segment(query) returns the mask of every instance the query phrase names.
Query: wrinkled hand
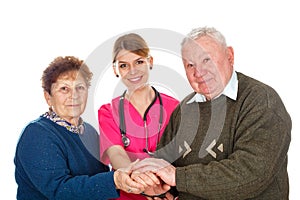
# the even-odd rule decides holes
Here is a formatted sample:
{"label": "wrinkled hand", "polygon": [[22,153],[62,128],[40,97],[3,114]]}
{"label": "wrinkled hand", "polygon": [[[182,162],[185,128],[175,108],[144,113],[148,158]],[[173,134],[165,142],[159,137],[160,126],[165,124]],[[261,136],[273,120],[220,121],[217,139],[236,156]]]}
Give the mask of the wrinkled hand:
{"label": "wrinkled hand", "polygon": [[150,172],[154,173],[157,176],[165,183],[170,186],[176,186],[176,181],[175,176],[176,172],[176,168],[172,165],[166,161],[162,159],[152,158],[145,158],[145,159],[139,162],[135,163],[132,167],[132,171],[141,173]]}
{"label": "wrinkled hand", "polygon": [[166,193],[171,188],[169,185],[162,182],[159,177],[158,177],[153,173],[149,171],[144,172],[144,173],[136,171],[134,171],[131,176],[132,179],[144,185],[145,186],[145,190],[144,193],[148,195],[156,195]]}
{"label": "wrinkled hand", "polygon": [[170,190],[171,187],[169,185],[162,183],[161,184],[155,185],[151,187],[147,187],[144,192],[145,194],[150,195],[156,195],[163,194]]}
{"label": "wrinkled hand", "polygon": [[131,178],[137,182],[142,184],[145,188],[150,187],[155,187],[155,186],[160,184],[160,179],[153,173],[149,171],[144,172],[134,171],[133,171],[131,175]]}
{"label": "wrinkled hand", "polygon": [[132,172],[132,167],[138,160],[129,165],[127,168],[121,168],[115,171],[114,176],[114,181],[117,189],[123,190],[124,191],[128,193],[132,193],[139,194],[145,190],[145,186],[144,185],[133,180],[130,176]]}

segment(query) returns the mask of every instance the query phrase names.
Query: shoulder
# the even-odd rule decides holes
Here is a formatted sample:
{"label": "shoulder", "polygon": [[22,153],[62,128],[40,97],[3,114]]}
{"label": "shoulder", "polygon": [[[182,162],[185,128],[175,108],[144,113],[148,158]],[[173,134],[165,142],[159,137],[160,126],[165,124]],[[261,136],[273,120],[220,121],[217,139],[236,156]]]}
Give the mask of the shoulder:
{"label": "shoulder", "polygon": [[180,101],[178,105],[174,110],[172,114],[174,116],[172,117],[179,116],[181,115],[181,111],[186,109],[190,107],[191,104],[187,104],[187,103],[195,94],[195,92],[192,92],[189,94]]}
{"label": "shoulder", "polygon": [[52,123],[54,123],[49,120],[43,117],[40,117],[38,118],[34,120],[33,120],[27,124],[24,128],[22,132],[30,132],[39,131],[47,129],[50,129],[51,125]]}
{"label": "shoulder", "polygon": [[241,73],[238,73],[239,84],[238,93],[238,101],[242,106],[248,110],[251,108],[255,110],[264,110],[265,112],[270,111],[283,118],[289,118],[289,115],[281,98],[277,92],[270,86],[264,83]]}
{"label": "shoulder", "polygon": [[119,104],[120,97],[115,97],[117,98],[112,99],[111,103],[102,104],[98,110],[98,114],[103,113],[112,112],[112,110],[116,108]]}
{"label": "shoulder", "polygon": [[30,145],[28,146],[33,146],[33,144],[39,145],[40,146],[45,144],[49,144],[50,141],[57,140],[59,133],[58,129],[56,127],[55,129],[55,124],[51,121],[50,120],[43,117],[40,117],[35,120],[32,121],[26,125],[22,131],[18,142],[20,146],[22,143],[23,145],[28,144]]}
{"label": "shoulder", "polygon": [[276,99],[280,99],[280,98],[277,92],[270,86],[254,78],[248,76],[239,72],[237,72],[238,76],[238,82],[239,80],[238,86],[239,84],[238,91],[238,97],[243,97],[241,96],[248,97],[250,96],[248,95],[255,97],[255,99],[260,98],[266,100]]}
{"label": "shoulder", "polygon": [[89,123],[88,122],[84,122],[84,131],[92,134],[98,134],[98,133],[94,126],[93,126]]}
{"label": "shoulder", "polygon": [[178,104],[179,102],[179,100],[171,96],[164,93],[160,93],[162,100],[162,101],[167,103],[167,104],[171,103],[174,104]]}
{"label": "shoulder", "polygon": [[192,91],[194,92],[192,92],[185,97],[180,103],[181,107],[183,105],[186,105],[188,101],[192,99],[196,94],[196,92]]}
{"label": "shoulder", "polygon": [[274,89],[270,86],[252,77],[246,75],[240,72],[237,72],[238,78],[239,87],[241,87],[241,89],[260,89],[269,91],[274,91]]}

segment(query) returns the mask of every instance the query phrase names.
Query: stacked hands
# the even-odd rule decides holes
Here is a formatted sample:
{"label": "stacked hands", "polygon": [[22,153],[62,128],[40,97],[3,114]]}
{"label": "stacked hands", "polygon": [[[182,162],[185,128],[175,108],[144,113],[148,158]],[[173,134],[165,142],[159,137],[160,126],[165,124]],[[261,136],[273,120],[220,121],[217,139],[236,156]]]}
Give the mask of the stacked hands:
{"label": "stacked hands", "polygon": [[176,186],[175,179],[175,174],[176,168],[166,161],[162,159],[152,158],[147,158],[143,160],[137,160],[129,165],[128,167],[116,170],[114,175],[114,179],[116,186],[116,188],[124,191],[130,193],[138,194],[142,194],[147,197],[152,197],[149,199],[174,199],[174,197],[168,192],[172,186]]}

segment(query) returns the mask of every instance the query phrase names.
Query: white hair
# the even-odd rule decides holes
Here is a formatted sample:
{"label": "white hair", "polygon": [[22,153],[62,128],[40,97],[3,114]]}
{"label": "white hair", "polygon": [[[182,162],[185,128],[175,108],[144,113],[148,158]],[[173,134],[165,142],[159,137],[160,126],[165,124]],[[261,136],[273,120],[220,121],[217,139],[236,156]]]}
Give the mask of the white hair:
{"label": "white hair", "polygon": [[225,47],[227,46],[225,38],[222,34],[222,33],[215,29],[216,28],[210,27],[208,27],[204,26],[206,27],[201,27],[193,29],[192,30],[191,32],[187,34],[187,35],[183,40],[181,44],[183,46],[187,41],[191,40],[195,40],[199,38],[204,36],[208,36],[212,38],[218,42],[223,46]]}

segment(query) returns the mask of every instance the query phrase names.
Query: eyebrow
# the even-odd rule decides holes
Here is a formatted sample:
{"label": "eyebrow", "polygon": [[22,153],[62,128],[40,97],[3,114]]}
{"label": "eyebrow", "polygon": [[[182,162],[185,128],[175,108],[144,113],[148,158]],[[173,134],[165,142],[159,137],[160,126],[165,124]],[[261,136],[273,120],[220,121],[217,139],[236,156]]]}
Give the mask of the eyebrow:
{"label": "eyebrow", "polygon": [[[130,63],[127,61],[117,60],[119,64],[120,63]],[[145,57],[141,56],[136,59],[132,61],[137,61]]]}
{"label": "eyebrow", "polygon": [[[56,82],[52,84],[54,85],[52,86],[56,85],[60,86],[61,85],[69,86],[70,88],[71,85],[67,83],[63,82]],[[75,81],[75,86],[83,84],[85,85],[87,84],[83,81],[80,81],[79,83],[79,81]]]}

